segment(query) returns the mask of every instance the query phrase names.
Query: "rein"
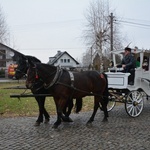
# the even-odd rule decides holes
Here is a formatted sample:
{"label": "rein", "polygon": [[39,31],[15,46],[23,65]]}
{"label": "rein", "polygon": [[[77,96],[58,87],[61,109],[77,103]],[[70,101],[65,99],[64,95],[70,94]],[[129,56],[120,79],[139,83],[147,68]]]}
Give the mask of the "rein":
{"label": "rein", "polygon": [[[41,80],[43,83],[43,85],[39,87],[36,91],[37,91],[43,87],[46,89],[48,89],[54,85],[55,85],[59,84],[67,87],[73,89],[73,92],[76,91],[84,93],[89,95],[90,96],[94,95],[93,96],[105,97],[105,96],[97,94],[97,93],[90,92],[76,88],[73,83],[74,83],[74,76],[72,72],[68,71],[70,77],[71,83],[71,85],[66,84],[61,82],[59,82],[59,78],[61,77],[63,71],[64,70],[59,67],[58,66],[54,77],[52,81],[53,82],[51,82],[48,84],[47,84],[43,82],[45,81]],[[36,77],[38,74],[36,69],[36,71]],[[54,73],[50,74],[51,75]],[[104,78],[103,75],[102,77]]]}
{"label": "rein", "polygon": [[69,88],[71,88],[76,91],[88,94],[90,96],[95,96],[106,97],[95,93],[90,92],[79,89],[71,85],[70,85],[60,82],[55,83],[58,84],[65,86]]}

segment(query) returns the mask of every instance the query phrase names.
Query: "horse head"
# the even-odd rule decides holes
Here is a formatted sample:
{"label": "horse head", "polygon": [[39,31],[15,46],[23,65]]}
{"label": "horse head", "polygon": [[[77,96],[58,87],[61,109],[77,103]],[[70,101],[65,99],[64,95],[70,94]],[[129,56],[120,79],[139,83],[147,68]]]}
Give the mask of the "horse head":
{"label": "horse head", "polygon": [[33,88],[33,87],[36,82],[37,79],[38,81],[37,68],[36,70],[36,65],[37,64],[33,63],[29,58],[28,63],[27,75],[26,82],[26,87],[30,89]]}
{"label": "horse head", "polygon": [[20,55],[17,61],[18,67],[16,69],[15,74],[15,78],[18,79],[22,78],[26,73],[27,71],[28,66],[27,57],[26,59],[25,55],[21,55],[21,57]]}
{"label": "horse head", "polygon": [[54,85],[58,78],[60,73],[61,73],[61,69],[58,67],[56,67],[51,65],[40,63],[41,64],[37,63],[34,63],[30,61],[29,62],[29,67],[27,72],[27,76],[26,83],[27,88],[31,88],[35,85],[40,81],[46,89],[50,88],[53,84]]}
{"label": "horse head", "polygon": [[18,79],[19,79],[26,75],[27,71],[29,67],[29,61],[35,63],[33,62],[37,63],[41,63],[41,61],[35,57],[33,56],[24,55],[20,55],[17,61],[18,66],[15,73],[15,78]]}

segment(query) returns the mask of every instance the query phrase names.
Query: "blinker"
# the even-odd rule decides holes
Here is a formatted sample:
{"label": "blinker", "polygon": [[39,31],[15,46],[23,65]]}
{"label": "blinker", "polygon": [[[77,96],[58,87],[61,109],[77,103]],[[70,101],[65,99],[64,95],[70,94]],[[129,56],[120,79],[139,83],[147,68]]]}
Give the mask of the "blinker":
{"label": "blinker", "polygon": [[34,78],[38,79],[39,78],[37,74],[36,73],[36,77]]}
{"label": "blinker", "polygon": [[99,77],[104,78],[104,75],[102,74],[99,75],[101,76]]}

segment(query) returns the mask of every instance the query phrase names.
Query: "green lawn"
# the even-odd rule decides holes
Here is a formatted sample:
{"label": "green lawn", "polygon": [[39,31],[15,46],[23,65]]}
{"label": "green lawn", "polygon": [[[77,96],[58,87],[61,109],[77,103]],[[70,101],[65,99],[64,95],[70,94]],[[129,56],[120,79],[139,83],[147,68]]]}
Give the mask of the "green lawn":
{"label": "green lawn", "polygon": [[[22,98],[20,100],[16,98],[10,98],[10,95],[13,94],[20,94],[24,92],[26,90],[18,89],[5,89],[3,88],[18,86],[23,86],[25,85],[24,82],[19,82],[21,83],[0,83],[0,115],[5,117],[18,116],[37,116],[38,114],[38,106],[36,101],[34,97]],[[47,97],[46,100],[45,107],[49,114],[56,114],[56,111],[54,102],[52,97]],[[93,97],[87,97],[83,99],[83,106],[82,111],[92,110],[93,108]],[[30,93],[30,90],[27,90],[26,93]]]}

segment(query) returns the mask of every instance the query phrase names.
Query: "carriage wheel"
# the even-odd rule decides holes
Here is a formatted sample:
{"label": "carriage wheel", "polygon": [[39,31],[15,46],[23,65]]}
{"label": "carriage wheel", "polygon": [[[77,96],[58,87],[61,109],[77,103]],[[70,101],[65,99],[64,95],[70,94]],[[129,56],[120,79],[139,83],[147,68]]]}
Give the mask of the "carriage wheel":
{"label": "carriage wheel", "polygon": [[115,99],[114,98],[110,98],[108,103],[107,106],[107,111],[109,112],[110,111],[115,107],[116,103]]}
{"label": "carriage wheel", "polygon": [[129,93],[126,98],[125,107],[125,109],[128,115],[132,117],[136,117],[140,115],[143,109],[143,105],[144,103],[143,101],[141,92],[137,91],[133,91],[129,92]]}

